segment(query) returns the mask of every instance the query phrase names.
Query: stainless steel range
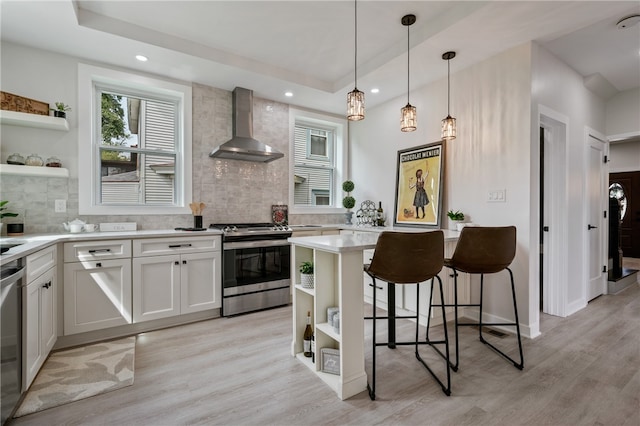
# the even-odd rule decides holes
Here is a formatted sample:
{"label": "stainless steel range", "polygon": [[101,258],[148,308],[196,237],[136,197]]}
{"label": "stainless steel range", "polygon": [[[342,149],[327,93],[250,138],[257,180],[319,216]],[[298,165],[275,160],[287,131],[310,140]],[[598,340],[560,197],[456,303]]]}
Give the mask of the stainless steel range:
{"label": "stainless steel range", "polygon": [[223,299],[222,316],[229,316],[288,304],[290,300],[290,245],[287,239],[293,233],[288,226],[276,225],[270,223],[232,224],[211,224],[210,227],[223,231],[223,261],[222,275],[223,279],[222,294]]}

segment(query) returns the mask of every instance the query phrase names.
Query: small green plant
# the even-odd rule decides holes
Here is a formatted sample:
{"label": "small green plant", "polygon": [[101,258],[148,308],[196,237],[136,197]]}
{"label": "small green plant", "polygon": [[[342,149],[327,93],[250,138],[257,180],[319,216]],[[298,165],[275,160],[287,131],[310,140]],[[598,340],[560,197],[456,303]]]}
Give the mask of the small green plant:
{"label": "small green plant", "polygon": [[59,111],[64,112],[72,110],[70,109],[72,108],[62,102],[55,102],[55,108],[50,108],[51,111]]}
{"label": "small green plant", "polygon": [[460,221],[464,220],[464,214],[460,211],[456,211],[450,210],[447,212],[447,216],[452,220],[456,221]]}
{"label": "small green plant", "polygon": [[347,209],[352,209],[355,205],[355,198],[351,196],[350,197],[350,192],[353,191],[353,190],[355,186],[353,182],[349,180],[348,180],[344,182],[343,182],[342,186],[343,192],[347,192],[347,196],[344,197],[342,201],[343,206]]}
{"label": "small green plant", "polygon": [[4,218],[5,217],[16,217],[19,215],[16,213],[14,213],[6,211],[7,207],[4,206],[10,201],[4,200],[0,202],[0,219]]}
{"label": "small green plant", "polygon": [[302,274],[313,274],[314,270],[314,266],[313,262],[307,261],[309,262],[304,262],[300,265],[300,269],[299,269]]}

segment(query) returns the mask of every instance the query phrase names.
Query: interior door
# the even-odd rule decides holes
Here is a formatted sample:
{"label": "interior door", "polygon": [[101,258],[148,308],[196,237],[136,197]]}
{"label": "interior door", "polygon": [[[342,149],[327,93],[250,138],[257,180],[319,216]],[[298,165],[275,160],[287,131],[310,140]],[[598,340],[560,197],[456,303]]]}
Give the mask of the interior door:
{"label": "interior door", "polygon": [[640,170],[633,172],[610,173],[609,177],[609,186],[613,185],[617,183],[622,187],[624,200],[624,214],[621,225],[620,234],[620,244],[624,257],[640,258]]}
{"label": "interior door", "polygon": [[608,193],[604,159],[606,146],[604,142],[594,137],[589,134],[587,182],[587,202],[588,206],[587,221],[588,262],[589,280],[587,290],[587,300],[591,300],[605,292],[607,277],[605,270],[606,262],[605,240],[606,221],[604,212],[609,208],[605,204],[605,200],[608,204]]}

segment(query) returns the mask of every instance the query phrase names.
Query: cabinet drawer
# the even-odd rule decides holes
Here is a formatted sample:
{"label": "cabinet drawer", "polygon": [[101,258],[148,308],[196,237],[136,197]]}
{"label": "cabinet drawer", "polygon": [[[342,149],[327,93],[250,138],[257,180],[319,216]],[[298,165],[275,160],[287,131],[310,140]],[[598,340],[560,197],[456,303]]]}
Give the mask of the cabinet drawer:
{"label": "cabinet drawer", "polygon": [[103,260],[127,258],[131,258],[131,240],[107,240],[103,241],[89,241],[64,243],[64,262],[71,262],[97,260]]}
{"label": "cabinet drawer", "polygon": [[185,253],[192,253],[204,251],[220,251],[221,239],[219,236],[210,236],[206,237],[182,237],[160,238],[139,239],[133,240],[133,251],[134,257],[151,256]]}
{"label": "cabinet drawer", "polygon": [[26,263],[26,282],[29,283],[56,264],[57,256],[57,246],[54,245],[27,256]]}

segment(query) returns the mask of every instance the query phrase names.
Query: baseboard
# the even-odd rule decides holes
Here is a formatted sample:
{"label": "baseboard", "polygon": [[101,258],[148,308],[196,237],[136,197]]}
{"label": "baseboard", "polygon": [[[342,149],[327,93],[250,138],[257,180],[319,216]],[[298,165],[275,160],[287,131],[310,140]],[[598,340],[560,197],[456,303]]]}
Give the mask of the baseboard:
{"label": "baseboard", "polygon": [[58,337],[53,349],[56,350],[92,343],[133,335],[140,333],[187,324],[204,320],[218,318],[220,317],[220,309],[213,309],[204,311],[171,317],[108,328],[106,329],[87,332],[63,336]]}
{"label": "baseboard", "polygon": [[[520,323],[520,332],[522,337],[532,339],[540,335],[538,324],[530,326]],[[505,318],[491,314],[483,313],[483,322],[488,323],[498,323],[513,322],[513,318]],[[475,308],[466,308],[460,318],[465,318],[470,321],[474,322],[478,322],[478,310]],[[515,327],[503,326],[492,326],[490,327],[507,334],[516,335]]]}

